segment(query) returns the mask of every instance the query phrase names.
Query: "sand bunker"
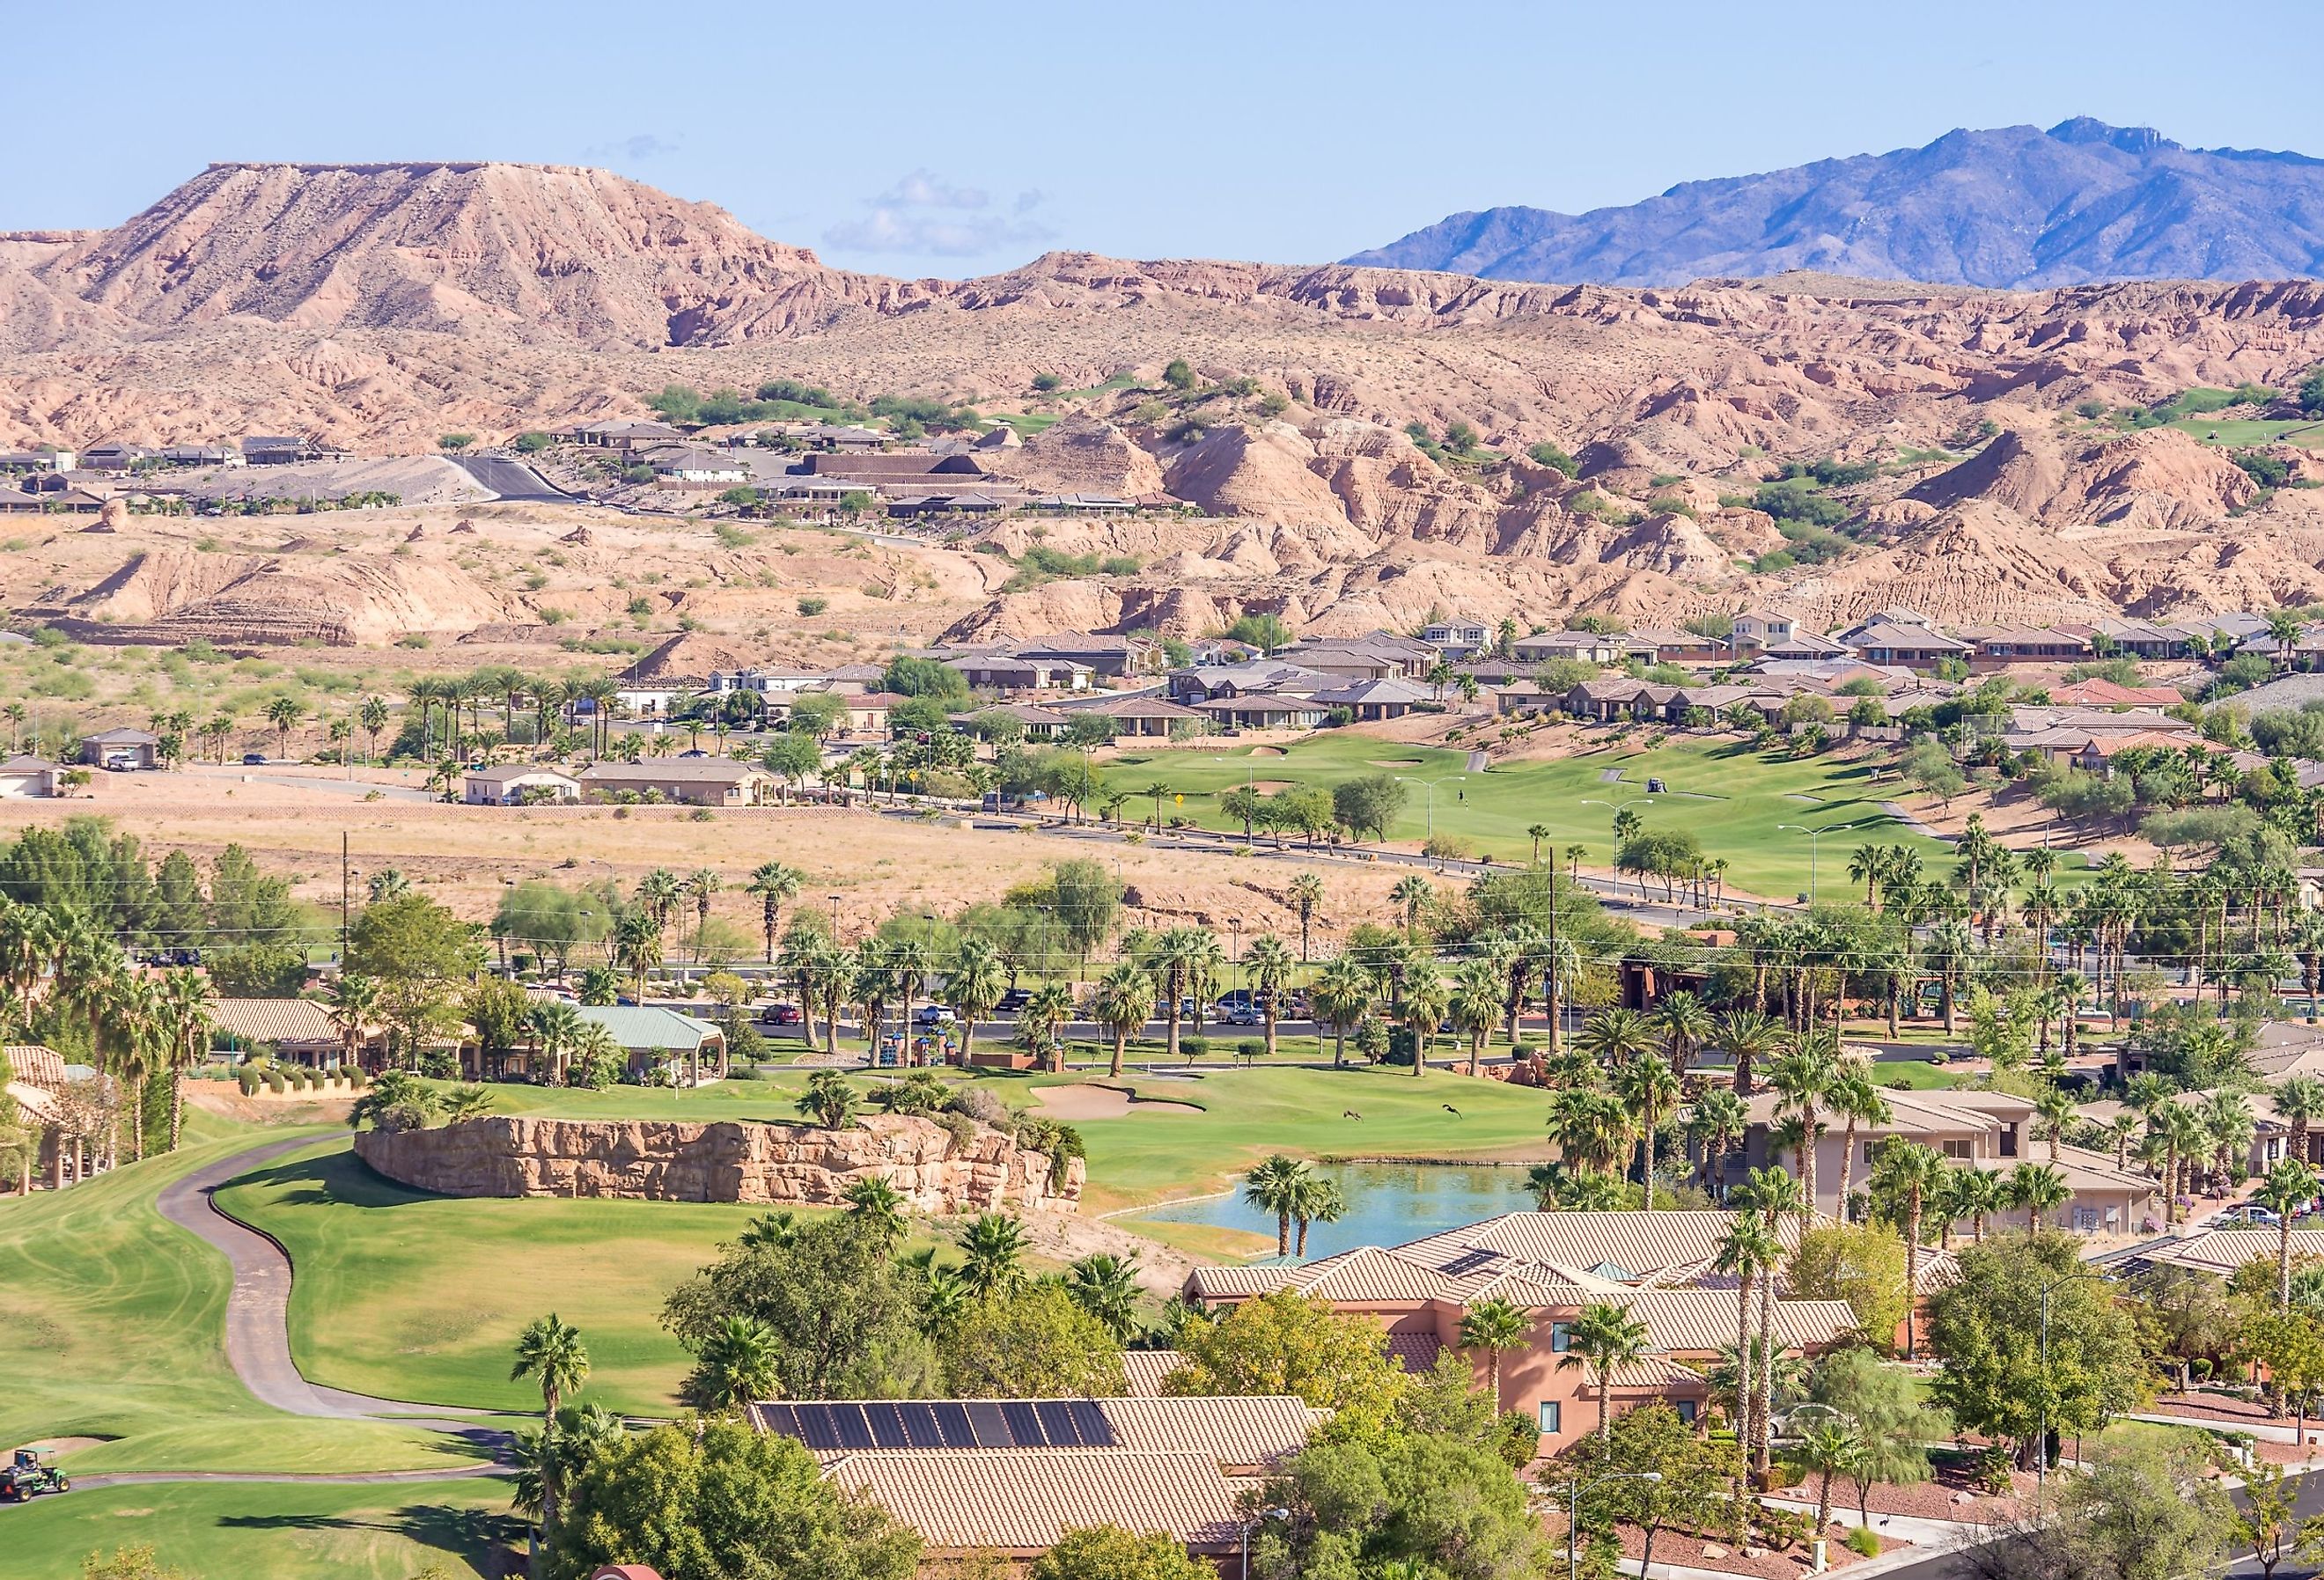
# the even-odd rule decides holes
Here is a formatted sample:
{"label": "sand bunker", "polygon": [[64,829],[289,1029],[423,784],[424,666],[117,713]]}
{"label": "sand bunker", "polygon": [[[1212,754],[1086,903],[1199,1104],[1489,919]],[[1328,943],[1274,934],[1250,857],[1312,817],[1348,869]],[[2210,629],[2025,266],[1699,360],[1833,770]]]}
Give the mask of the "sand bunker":
{"label": "sand bunker", "polygon": [[64,1436],[42,1438],[21,1446],[42,1455],[59,1455],[99,1446],[113,1439],[92,1436]]}
{"label": "sand bunker", "polygon": [[1400,760],[1367,760],[1370,766],[1387,769],[1406,768],[1421,766],[1421,761],[1415,759],[1404,759]]}
{"label": "sand bunker", "polygon": [[1296,781],[1253,781],[1250,787],[1260,793],[1272,794],[1295,787]]}
{"label": "sand bunker", "polygon": [[1250,753],[1251,756],[1282,757],[1286,754],[1281,747],[1261,745],[1252,747]]}
{"label": "sand bunker", "polygon": [[1130,1114],[1134,1108],[1190,1110],[1196,1105],[1162,1100],[1137,1099],[1124,1090],[1104,1086],[1080,1084],[1042,1088],[1036,1095],[1037,1105],[1044,1116],[1067,1122],[1118,1118]]}

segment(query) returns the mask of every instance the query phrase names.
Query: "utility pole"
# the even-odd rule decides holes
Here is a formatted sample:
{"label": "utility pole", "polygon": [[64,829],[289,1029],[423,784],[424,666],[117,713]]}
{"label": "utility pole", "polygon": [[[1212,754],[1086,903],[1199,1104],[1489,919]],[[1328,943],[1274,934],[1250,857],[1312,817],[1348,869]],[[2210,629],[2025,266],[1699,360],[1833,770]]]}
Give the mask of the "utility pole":
{"label": "utility pole", "polygon": [[346,957],[349,938],[349,891],[350,880],[348,834],[343,828],[342,838],[342,919],[339,957],[343,971]]}

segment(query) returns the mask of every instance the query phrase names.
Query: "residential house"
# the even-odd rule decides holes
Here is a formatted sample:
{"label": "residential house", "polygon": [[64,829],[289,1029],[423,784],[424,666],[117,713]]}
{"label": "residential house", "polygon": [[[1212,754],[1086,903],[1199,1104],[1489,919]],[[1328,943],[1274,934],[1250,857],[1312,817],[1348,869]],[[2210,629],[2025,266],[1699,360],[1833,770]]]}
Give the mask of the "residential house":
{"label": "residential house", "polygon": [[1240,663],[1197,666],[1173,670],[1167,679],[1169,699],[1188,707],[1211,699],[1268,692],[1287,685],[1305,684],[1309,690],[1332,683],[1331,678],[1296,663],[1269,659]]}
{"label": "residential house", "polygon": [[1160,644],[1151,637],[1065,632],[1010,642],[1001,650],[1019,658],[1041,661],[1057,661],[1084,667],[1093,675],[1118,679],[1157,669],[1163,652]]}
{"label": "residential house", "polygon": [[111,473],[127,471],[139,463],[151,457],[154,452],[146,447],[115,441],[107,441],[89,448],[80,454],[80,463],[92,469]]}
{"label": "residential house", "polygon": [[[313,1000],[297,997],[226,998],[217,999],[212,1012],[213,1047],[244,1052],[270,1050],[292,1062],[320,1067],[341,1063],[347,1048],[347,1035],[332,1018],[327,1006]],[[358,1038],[358,1051],[369,1049],[370,1037]]]}
{"label": "residential house", "polygon": [[1558,659],[1600,664],[1617,664],[1635,656],[1646,656],[1650,661],[1657,649],[1624,634],[1569,631],[1534,633],[1516,640],[1511,650],[1517,659],[1531,666]]}
{"label": "residential house", "polygon": [[2187,736],[2160,730],[2138,729],[2092,735],[2081,747],[2071,753],[2069,760],[2074,767],[2111,780],[2114,774],[2114,759],[2123,753],[2144,749],[2176,751],[2189,743]]}
{"label": "residential house", "polygon": [[[1660,1400],[1691,1420],[1703,1409],[1710,1390],[1703,1372],[1736,1335],[1733,1284],[1711,1270],[1731,1216],[1724,1212],[1513,1213],[1389,1248],[1365,1247],[1306,1263],[1195,1268],[1183,1292],[1209,1305],[1231,1305],[1284,1289],[1328,1302],[1338,1312],[1376,1317],[1407,1366],[1425,1371],[1445,1348],[1461,1352],[1460,1320],[1476,1304],[1505,1298],[1527,1311],[1531,1326],[1525,1344],[1499,1358],[1499,1408],[1524,1411],[1537,1422],[1544,1455],[1568,1448],[1597,1426],[1594,1381],[1566,1364],[1571,1324],[1586,1304],[1618,1304],[1647,1327],[1648,1354],[1616,1373],[1610,1392],[1617,1412]],[[1815,1354],[1847,1339],[1857,1326],[1844,1302],[1778,1299],[1774,1314],[1777,1342],[1786,1349]],[[1480,1386],[1489,1375],[1485,1357],[1471,1355]],[[1785,1219],[1777,1231],[1787,1242],[1796,1234],[1796,1220]]]}
{"label": "residential house", "polygon": [[900,450],[880,453],[841,453],[819,452],[807,456],[800,470],[809,476],[843,477],[868,485],[942,477],[963,486],[989,474],[980,460],[969,454],[939,455],[927,450]]}
{"label": "residential house", "polygon": [[679,429],[657,421],[594,420],[576,423],[558,431],[558,437],[580,446],[632,451],[675,442],[684,438]]}
{"label": "residential house", "polygon": [[[2173,1238],[2141,1246],[2117,1264],[2124,1271],[2136,1271],[2157,1267],[2177,1267],[2226,1280],[2246,1264],[2261,1259],[2273,1263],[2280,1249],[2278,1230],[2272,1228],[2196,1228]],[[2293,1229],[2289,1236],[2294,1264],[2324,1257],[2324,1229]]]}
{"label": "residential house", "polygon": [[558,770],[537,764],[507,764],[468,770],[463,777],[463,802],[469,805],[517,806],[545,804],[576,804],[581,799],[581,783],[577,779]]}
{"label": "residential house", "polygon": [[1769,661],[1861,661],[1861,655],[1845,642],[1804,630],[1794,630],[1790,635],[1769,642],[1757,650],[1757,662],[1762,665]]}
{"label": "residential house", "polygon": [[1681,629],[1642,627],[1629,633],[1632,642],[1654,644],[1653,661],[1689,666],[1704,666],[1726,663],[1733,658],[1733,650],[1727,640]]}
{"label": "residential house", "polygon": [[[1205,715],[1153,695],[1137,695],[1108,699],[1087,708],[1112,719],[1117,737],[1166,737],[1181,729],[1192,729],[1209,724]],[[1070,712],[1085,711],[1078,707]]]}
{"label": "residential house", "polygon": [[346,452],[312,437],[299,436],[254,435],[242,439],[240,448],[245,464],[252,467],[286,465],[318,460],[346,458]]}
{"label": "residential house", "polygon": [[2129,687],[2102,678],[2095,677],[2051,686],[2047,689],[2052,705],[2061,707],[2111,709],[2129,712],[2159,713],[2181,705],[2186,701],[2185,694],[2172,687]]}
{"label": "residential house", "polygon": [[0,762],[0,799],[52,798],[60,793],[62,770],[57,765],[34,756],[17,754]]}
{"label": "residential house", "polygon": [[1330,709],[1305,698],[1260,694],[1247,694],[1197,702],[1192,707],[1222,728],[1309,730],[1321,727],[1327,720]]}
{"label": "residential house", "polygon": [[14,488],[0,487],[0,514],[38,514],[44,510],[44,502],[40,495]]}
{"label": "residential house", "polygon": [[2016,664],[2044,663],[2071,664],[2093,657],[2089,631],[2050,628],[2012,628],[1968,633],[1974,648],[1969,659],[1973,670],[1984,671]]}
{"label": "residential house", "polygon": [[152,732],[122,725],[88,735],[80,743],[81,762],[115,772],[150,771],[159,767],[160,737]]}
{"label": "residential house", "polygon": [[1352,720],[1368,722],[1397,719],[1432,699],[1430,690],[1402,679],[1385,679],[1364,680],[1315,691],[1306,700],[1328,710],[1346,709]]}
{"label": "residential house", "polygon": [[1800,629],[1793,616],[1761,609],[1753,609],[1735,615],[1730,640],[1731,646],[1738,652],[1760,651],[1787,641]]}
{"label": "residential house", "polygon": [[696,759],[650,759],[632,763],[607,760],[591,764],[577,776],[581,790],[590,799],[609,799],[629,796],[703,806],[745,807],[762,803],[776,784],[773,777],[756,765],[725,758],[707,757]]}
{"label": "residential house", "polygon": [[77,455],[72,450],[44,449],[25,451],[0,451],[0,474],[63,473],[76,469]]}
{"label": "residential house", "polygon": [[1871,664],[1930,671],[1948,660],[1967,661],[1975,651],[1972,644],[1926,626],[1876,619],[1840,635],[1836,644],[1844,651],[1851,651]]}
{"label": "residential house", "polygon": [[942,661],[961,674],[972,688],[1004,691],[1049,690],[1079,691],[1090,688],[1093,673],[1087,665],[1065,657],[1038,658],[997,653],[951,658]]}
{"label": "residential house", "polygon": [[653,470],[658,486],[688,488],[730,487],[748,482],[752,475],[749,467],[724,451],[708,447],[682,445],[650,448],[638,457],[639,462]]}
{"label": "residential house", "polygon": [[954,716],[956,723],[964,724],[979,716],[999,716],[1015,720],[1023,729],[1024,738],[1032,741],[1054,741],[1063,731],[1072,716],[1065,712],[1031,703],[1013,702],[989,707],[973,708]]}
{"label": "residential house", "polygon": [[1362,645],[1317,645],[1300,647],[1296,660],[1302,668],[1344,680],[1379,680],[1405,676],[1412,672],[1402,654]]}
{"label": "residential house", "polygon": [[[1943,1092],[1884,1092],[1895,1116],[1883,1126],[1858,1126],[1855,1137],[1857,1152],[1849,1168],[1852,1188],[1860,1188],[1868,1178],[1873,1154],[1889,1136],[1901,1136],[1928,1147],[1952,1161],[1977,1163],[1990,1160],[2008,1168],[2024,1157],[2034,1111],[2033,1102],[2004,1094]],[[1780,1095],[1764,1089],[1748,1101],[1748,1123],[1739,1149],[1712,1165],[1713,1179],[1738,1184],[1750,1168],[1776,1165],[1798,1173],[1795,1159],[1771,1145],[1770,1132],[1785,1112]],[[1821,1139],[1816,1152],[1816,1210],[1837,1218],[1843,1211],[1838,1187],[1847,1139],[1843,1126],[1832,1125]]]}
{"label": "residential house", "polygon": [[1494,630],[1480,622],[1467,620],[1447,620],[1432,623],[1424,628],[1421,640],[1435,649],[1447,660],[1470,657],[1493,644],[1495,639]]}
{"label": "residential house", "polygon": [[[649,719],[665,717],[678,711],[704,689],[706,682],[689,677],[665,677],[654,679],[624,679],[620,682],[615,698],[617,707],[632,716]],[[585,714],[595,711],[595,699],[583,698],[576,705],[577,712]]]}
{"label": "residential house", "polygon": [[916,519],[948,515],[994,515],[1008,507],[1008,502],[989,491],[965,491],[962,492],[914,494],[893,500],[884,507],[886,515],[898,519]]}
{"label": "residential house", "polygon": [[[1289,659],[1307,667],[1351,679],[1387,678],[1387,674],[1397,674],[1408,679],[1423,678],[1443,657],[1434,647],[1419,640],[1378,630],[1352,638],[1312,638],[1292,642],[1279,651],[1277,657]],[[1382,674],[1376,666],[1381,659],[1392,661],[1394,667]],[[1323,654],[1335,661],[1317,661],[1316,655]]]}

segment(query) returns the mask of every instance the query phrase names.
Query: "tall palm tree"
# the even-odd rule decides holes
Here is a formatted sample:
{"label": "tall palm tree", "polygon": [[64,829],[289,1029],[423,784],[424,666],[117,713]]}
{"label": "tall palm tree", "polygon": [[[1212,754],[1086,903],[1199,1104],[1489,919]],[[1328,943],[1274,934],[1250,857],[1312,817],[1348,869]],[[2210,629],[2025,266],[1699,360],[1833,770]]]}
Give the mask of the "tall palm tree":
{"label": "tall palm tree", "polygon": [[2286,1158],[2311,1165],[2315,1162],[2310,1133],[2315,1122],[2324,1118],[2324,1080],[2311,1075],[2300,1074],[2287,1076],[2273,1089],[2272,1099],[2276,1116],[2289,1126]]}
{"label": "tall palm tree", "polygon": [[2050,1165],[2021,1161],[2006,1178],[2006,1198],[2012,1206],[2028,1212],[2028,1233],[2040,1233],[2045,1215],[2057,1209],[2070,1197],[2070,1189],[2060,1170]]}
{"label": "tall palm tree", "polygon": [[1628,1115],[1619,1099],[1609,1092],[1587,1087],[1567,1087],[1553,1094],[1548,1120],[1551,1136],[1558,1146],[1561,1160],[1574,1169],[1611,1174],[1618,1164],[1626,1160],[1628,1148]]}
{"label": "tall palm tree", "polygon": [[[1925,1145],[1897,1136],[1886,1138],[1875,1155],[1869,1188],[1886,1214],[1903,1227],[1906,1255],[1905,1286],[1908,1295],[1918,1292],[1923,1218],[1927,1196],[1935,1186],[1944,1163],[1939,1154]],[[1906,1358],[1916,1355],[1916,1321],[1912,1301],[1908,1299],[1906,1316]]]}
{"label": "tall palm tree", "polygon": [[1334,1030],[1334,1068],[1344,1067],[1347,1030],[1360,1023],[1371,1010],[1377,991],[1373,977],[1360,963],[1343,956],[1329,963],[1308,991],[1312,1010]]}
{"label": "tall palm tree", "polygon": [[635,900],[652,918],[657,929],[666,929],[670,915],[684,894],[684,883],[678,874],[665,868],[657,868],[649,872],[636,885]]}
{"label": "tall palm tree", "polygon": [[1444,977],[1433,965],[1423,965],[1414,971],[1406,984],[1399,1012],[1400,1021],[1413,1039],[1414,1055],[1413,1074],[1416,1077],[1425,1075],[1429,1048],[1449,1009],[1452,990]]}
{"label": "tall palm tree", "polygon": [[1323,879],[1314,872],[1303,871],[1293,875],[1286,887],[1286,900],[1299,919],[1300,933],[1300,961],[1305,964],[1312,959],[1311,940],[1312,921],[1325,895]]}
{"label": "tall palm tree", "polygon": [[1868,1067],[1858,1060],[1839,1065],[1822,1096],[1823,1104],[1843,1120],[1843,1145],[1840,1155],[1838,1196],[1840,1216],[1848,1217],[1858,1126],[1877,1128],[1893,1123],[1894,1109],[1872,1079]]}
{"label": "tall palm tree", "polygon": [[1390,891],[1389,898],[1399,912],[1407,943],[1416,941],[1419,918],[1422,911],[1434,899],[1434,891],[1425,877],[1416,873],[1409,873],[1398,881]]}
{"label": "tall palm tree", "polygon": [[1288,1259],[1292,1253],[1292,1224],[1299,1205],[1300,1184],[1313,1173],[1310,1164],[1285,1154],[1273,1154],[1256,1166],[1244,1177],[1244,1201],[1260,1211],[1275,1215],[1278,1228],[1278,1257]]}
{"label": "tall palm tree", "polygon": [[1839,1069],[1828,1039],[1810,1034],[1792,1037],[1789,1049],[1770,1069],[1770,1084],[1800,1123],[1801,1141],[1798,1154],[1802,1192],[1809,1215],[1814,1211],[1818,1195],[1816,1171],[1819,1138],[1823,1131],[1821,1117],[1825,1096]]}
{"label": "tall palm tree", "polygon": [[[1758,1418],[1753,1436],[1755,1473],[1764,1479],[1767,1472],[1772,1439],[1772,1404],[1775,1384],[1775,1279],[1771,1276],[1758,1280],[1758,1332],[1760,1372],[1757,1388]],[[1805,1200],[1798,1181],[1777,1169],[1751,1169],[1738,1194],[1742,1211],[1758,1214],[1771,1236],[1778,1236],[1777,1226],[1784,1213],[1801,1213]]]}
{"label": "tall palm tree", "polygon": [[770,859],[753,869],[746,883],[746,892],[759,896],[762,903],[762,929],[769,966],[775,965],[780,906],[799,892],[807,876],[801,870]]}
{"label": "tall palm tree", "polygon": [[1277,1052],[1277,1023],[1284,995],[1296,972],[1296,964],[1286,945],[1270,932],[1254,939],[1245,956],[1246,972],[1263,1019],[1266,1056],[1271,1060]]}
{"label": "tall palm tree", "polygon": [[612,939],[615,962],[632,976],[634,998],[641,1003],[643,1000],[648,972],[661,964],[663,956],[663,929],[650,909],[626,912],[617,919]]}
{"label": "tall palm tree", "polygon": [[528,1030],[541,1058],[548,1063],[553,1085],[561,1086],[567,1084],[568,1065],[588,1021],[575,1005],[558,999],[538,1001],[527,1015]]}
{"label": "tall palm tree", "polygon": [[2288,1309],[2291,1302],[2291,1226],[2294,1213],[2316,1198],[2320,1185],[2316,1171],[2298,1158],[2287,1158],[2274,1164],[2251,1199],[2276,1214],[2279,1236],[2277,1257],[2277,1309]]}
{"label": "tall palm tree", "polygon": [[1504,1012],[1502,972],[1491,959],[1479,958],[1469,961],[1455,975],[1447,1012],[1455,1029],[1469,1043],[1469,1076],[1478,1076],[1481,1057],[1489,1045],[1492,1032]]}
{"label": "tall palm tree", "polygon": [[168,1033],[167,1066],[171,1082],[169,1128],[169,1149],[174,1152],[180,1143],[182,1129],[184,1073],[200,1063],[209,1046],[217,999],[207,975],[191,969],[169,972],[163,979],[162,998]]}
{"label": "tall palm tree", "polygon": [[985,938],[973,937],[963,941],[954,955],[945,984],[946,993],[962,1027],[961,1057],[964,1066],[971,1060],[975,1025],[991,1015],[1007,989],[1008,966],[998,947]]}
{"label": "tall palm tree", "polygon": [[1586,1380],[1593,1373],[1599,1412],[1597,1431],[1601,1444],[1610,1439],[1610,1391],[1613,1371],[1639,1363],[1647,1352],[1647,1330],[1645,1323],[1630,1316],[1624,1307],[1601,1300],[1583,1305],[1568,1326],[1568,1350],[1559,1360],[1559,1368],[1583,1368]]}
{"label": "tall palm tree", "polygon": [[1525,1346],[1530,1335],[1533,1323],[1528,1310],[1508,1299],[1498,1298],[1477,1301],[1463,1311],[1459,1330],[1462,1347],[1485,1352],[1489,1371],[1488,1391],[1496,1409],[1501,1408],[1500,1376],[1502,1354]]}
{"label": "tall palm tree", "polygon": [[2048,1145],[2049,1163],[2058,1164],[2066,1127],[2074,1118],[2077,1109],[2072,1095],[2062,1087],[2053,1084],[2045,1086],[2035,1095],[2036,1116],[2041,1120]]}
{"label": "tall palm tree", "polygon": [[2203,1120],[2191,1106],[2173,1101],[2157,1110],[2154,1116],[2155,1130],[2164,1145],[2165,1157],[2163,1183],[2166,1195],[2166,1225],[2175,1225],[2180,1216],[2179,1197],[2181,1193],[2181,1172],[2201,1155],[2209,1140]]}
{"label": "tall palm tree", "polygon": [[[1726,1087],[1714,1087],[1703,1092],[1689,1109],[1685,1124],[1688,1141],[1699,1149],[1698,1182],[1707,1188],[1711,1183],[1714,1166],[1721,1162],[1749,1127],[1748,1105]],[[1723,1177],[1720,1187],[1724,1195]]]}
{"label": "tall palm tree", "polygon": [[1133,960],[1120,960],[1099,977],[1093,999],[1093,1013],[1113,1039],[1109,1076],[1120,1077],[1127,1040],[1145,1029],[1154,1012],[1155,989],[1151,975]]}
{"label": "tall palm tree", "polygon": [[1019,1013],[1019,1039],[1028,1050],[1034,1052],[1054,1074],[1064,1070],[1064,1029],[1075,1016],[1075,1005],[1072,987],[1067,983],[1045,983],[1034,990]]}
{"label": "tall palm tree", "polygon": [[1293,1216],[1296,1233],[1294,1253],[1304,1260],[1309,1228],[1312,1223],[1336,1223],[1346,1215],[1349,1204],[1338,1181],[1311,1173],[1298,1182],[1293,1192]]}
{"label": "tall palm tree", "polygon": [[1641,1155],[1642,1211],[1653,1208],[1655,1153],[1655,1133],[1662,1115],[1676,1104],[1683,1093],[1679,1079],[1658,1055],[1647,1051],[1617,1068],[1612,1082],[1615,1093],[1638,1114]]}
{"label": "tall palm tree", "polygon": [[1577,1046],[1609,1072],[1655,1047],[1657,1039],[1650,1023],[1642,1012],[1620,1008],[1604,1010],[1591,1017],[1576,1038]]}
{"label": "tall palm tree", "polygon": [[1668,994],[1655,1009],[1652,1018],[1663,1039],[1665,1052],[1674,1073],[1683,1078],[1694,1054],[1716,1035],[1717,1024],[1709,1010],[1694,993],[1682,990]]}
{"label": "tall palm tree", "polygon": [[553,1425],[564,1397],[580,1390],[590,1372],[588,1354],[577,1328],[563,1322],[552,1312],[531,1322],[522,1330],[516,1344],[510,1381],[536,1377],[542,1391],[544,1425]]}
{"label": "tall palm tree", "polygon": [[2243,1094],[2223,1089],[2209,1093],[2198,1111],[2210,1142],[2213,1177],[2223,1187],[2228,1177],[2231,1158],[2249,1146],[2254,1132],[2254,1121]]}
{"label": "tall palm tree", "polygon": [[1754,1211],[1745,1210],[1731,1217],[1719,1247],[1713,1267],[1738,1280],[1738,1402],[1735,1427],[1738,1443],[1748,1445],[1756,1417],[1753,1405],[1755,1368],[1751,1363],[1753,1294],[1759,1280],[1772,1279],[1783,1258],[1783,1246],[1764,1216]]}

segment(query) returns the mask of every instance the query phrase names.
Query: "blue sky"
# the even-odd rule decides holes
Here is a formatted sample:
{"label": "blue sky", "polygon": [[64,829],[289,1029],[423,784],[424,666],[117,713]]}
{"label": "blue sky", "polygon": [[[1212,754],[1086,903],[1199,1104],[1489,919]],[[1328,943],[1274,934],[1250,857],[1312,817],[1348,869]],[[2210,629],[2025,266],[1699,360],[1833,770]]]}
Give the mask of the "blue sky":
{"label": "blue sky", "polygon": [[2075,114],[2156,127],[2184,143],[2324,151],[2324,110],[2312,92],[2324,42],[2292,12],[2211,29],[2196,5],[2046,0],[2010,4],[1501,5],[1107,4],[663,5],[504,3],[114,5],[98,23],[78,8],[0,0],[18,78],[0,106],[11,177],[0,185],[0,229],[117,224],[213,160],[493,159],[603,165],[687,198],[718,202],[768,236],[813,247],[834,263],[897,274],[962,276],[1010,267],[1054,246],[1121,254],[1323,261],[1380,244],[1454,211],[1514,202],[1571,210],[1632,201],[1682,181],[1921,143],[1953,127],[2052,123]]}

